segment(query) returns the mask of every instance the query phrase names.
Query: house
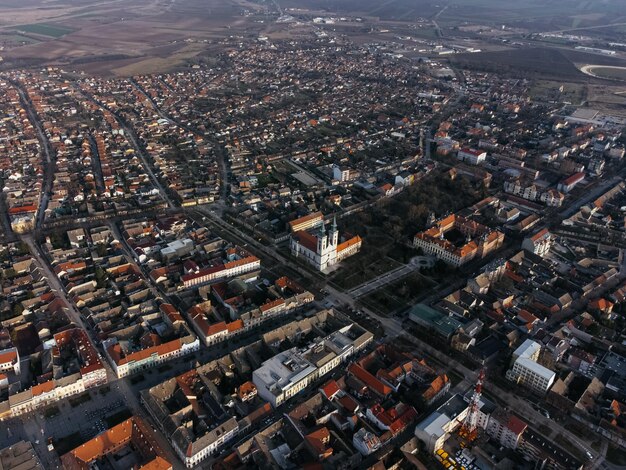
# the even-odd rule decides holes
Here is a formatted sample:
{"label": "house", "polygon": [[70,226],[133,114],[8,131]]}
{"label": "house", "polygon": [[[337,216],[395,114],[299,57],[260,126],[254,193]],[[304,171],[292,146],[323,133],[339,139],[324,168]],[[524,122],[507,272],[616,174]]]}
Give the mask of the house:
{"label": "house", "polygon": [[457,154],[457,159],[463,161],[472,165],[477,165],[483,163],[486,159],[487,155],[486,151],[482,151],[473,149],[465,148],[461,148]]}
{"label": "house", "polygon": [[567,194],[578,184],[584,181],[585,177],[585,172],[578,172],[565,179],[558,184],[557,189],[562,192]]}
{"label": "house", "polygon": [[524,239],[522,243],[522,248],[530,252],[539,256],[544,257],[550,250],[552,246],[553,242],[553,238],[548,229],[544,228],[532,236]]}

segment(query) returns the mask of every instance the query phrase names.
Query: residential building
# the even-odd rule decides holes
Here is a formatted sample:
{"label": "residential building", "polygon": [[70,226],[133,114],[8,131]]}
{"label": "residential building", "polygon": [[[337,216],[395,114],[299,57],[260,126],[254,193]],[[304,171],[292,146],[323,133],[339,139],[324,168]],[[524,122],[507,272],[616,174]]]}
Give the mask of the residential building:
{"label": "residential building", "polygon": [[458,151],[457,158],[460,160],[468,163],[472,165],[477,165],[484,162],[486,160],[487,154],[485,151],[483,151],[467,148],[462,148]]}
{"label": "residential building", "polygon": [[106,383],[107,379],[106,372],[98,352],[91,343],[85,331],[79,328],[71,328],[55,334],[50,348],[46,354],[49,359],[42,371],[41,379],[47,379],[38,384],[24,390],[15,389],[8,395],[8,400],[0,403],[0,415],[2,419],[27,413],[61,399],[81,393],[89,389]]}
{"label": "residential building", "polygon": [[522,243],[522,248],[530,252],[539,256],[544,257],[550,250],[553,244],[553,238],[551,234],[548,229],[544,228],[532,236],[524,239]]}
{"label": "residential building", "polygon": [[363,456],[367,456],[375,452],[380,449],[382,445],[380,439],[376,435],[369,431],[365,428],[361,428],[356,432],[354,433],[352,442],[354,446]]}
{"label": "residential building", "polygon": [[9,470],[13,469],[18,470],[44,470],[44,467],[39,458],[31,442],[27,441],[19,441],[1,450],[0,451],[0,469],[4,469]]}
{"label": "residential building", "polygon": [[489,436],[497,441],[500,445],[513,450],[517,449],[523,434],[527,428],[526,424],[514,415],[498,408],[490,417],[486,432]]}
{"label": "residential building", "polygon": [[569,193],[575,186],[584,181],[585,177],[585,172],[578,172],[560,182],[557,187],[558,190],[564,193]]}
{"label": "residential building", "polygon": [[538,392],[543,393],[547,392],[554,382],[556,377],[555,372],[537,363],[541,349],[539,344],[531,340],[526,340],[521,346],[517,348],[513,354],[512,361],[512,367],[507,371],[506,375],[508,379]]}
{"label": "residential building", "polygon": [[133,454],[134,467],[138,470],[172,470],[172,464],[165,459],[165,454],[158,444],[151,431],[141,418],[133,417],[115,426],[60,457],[63,467],[68,470],[87,470],[98,466],[97,461],[123,451],[127,454]]}
{"label": "residential building", "polygon": [[202,269],[197,272],[184,275],[181,278],[183,288],[188,288],[195,287],[252,272],[260,270],[261,264],[260,260],[256,256],[248,255],[234,260],[230,261],[214,266]]}
{"label": "residential building", "polygon": [[316,227],[321,226],[324,222],[324,215],[320,212],[315,212],[296,219],[289,222],[289,228],[292,233],[309,230]]}

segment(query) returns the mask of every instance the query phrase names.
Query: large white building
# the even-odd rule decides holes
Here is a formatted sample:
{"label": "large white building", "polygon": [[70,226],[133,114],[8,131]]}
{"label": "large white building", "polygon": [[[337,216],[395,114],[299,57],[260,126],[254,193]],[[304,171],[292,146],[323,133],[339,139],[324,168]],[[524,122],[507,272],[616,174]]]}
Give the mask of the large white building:
{"label": "large white building", "polygon": [[507,371],[506,376],[509,380],[516,382],[541,393],[547,392],[554,382],[556,375],[553,371],[537,363],[541,347],[539,344],[531,340],[527,340],[513,352],[512,367]]}
{"label": "large white building", "polygon": [[335,219],[328,235],[323,223],[317,236],[305,231],[299,231],[295,233],[291,239],[291,251],[292,255],[299,258],[303,258],[310,264],[320,271],[324,271],[328,268],[340,262],[344,259],[359,252],[362,244],[361,238],[358,235],[340,243],[338,229]]}
{"label": "large white building", "polygon": [[[433,453],[442,448],[446,440],[460,427],[469,411],[469,403],[461,395],[455,394],[430,415],[416,426],[415,432],[415,436],[423,442],[426,446],[427,451]],[[484,398],[480,399],[478,414],[477,426],[482,429],[486,429],[488,425],[490,416],[495,410],[495,405]]]}
{"label": "large white building", "polygon": [[355,325],[348,325],[304,349],[294,348],[282,352],[267,360],[257,369],[253,373],[253,382],[257,389],[258,395],[267,401],[275,408],[291,398],[304,389],[314,381],[337,367],[349,357],[372,341],[373,335],[369,332]]}
{"label": "large white building", "polygon": [[462,161],[466,162],[473,165],[477,165],[484,162],[486,160],[487,154],[485,151],[476,150],[467,148],[463,148],[458,151],[457,158]]}

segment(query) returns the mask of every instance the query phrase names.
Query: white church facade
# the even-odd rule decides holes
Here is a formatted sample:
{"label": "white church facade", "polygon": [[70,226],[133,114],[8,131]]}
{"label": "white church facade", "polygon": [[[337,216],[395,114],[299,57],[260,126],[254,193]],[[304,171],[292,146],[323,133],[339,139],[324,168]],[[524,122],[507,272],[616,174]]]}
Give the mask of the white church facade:
{"label": "white church facade", "polygon": [[322,224],[317,235],[304,231],[299,231],[293,234],[290,245],[292,255],[299,258],[303,258],[310,264],[320,271],[324,271],[328,268],[338,263],[344,259],[359,252],[361,247],[362,241],[358,235],[340,243],[339,233],[335,219],[330,230],[327,234],[325,224]]}

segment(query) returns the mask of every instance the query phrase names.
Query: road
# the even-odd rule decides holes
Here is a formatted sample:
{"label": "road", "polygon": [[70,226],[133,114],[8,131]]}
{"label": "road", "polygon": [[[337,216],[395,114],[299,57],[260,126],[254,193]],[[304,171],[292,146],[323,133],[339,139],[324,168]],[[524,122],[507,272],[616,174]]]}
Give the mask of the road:
{"label": "road", "polygon": [[38,228],[42,226],[45,217],[45,213],[53,186],[55,161],[54,160],[54,152],[49,140],[44,132],[40,121],[27,94],[18,82],[12,81],[19,94],[21,103],[28,115],[30,121],[36,130],[43,153],[44,161],[42,162],[44,171],[43,178],[43,185],[41,190],[39,203],[36,218],[36,227]]}
{"label": "road", "polygon": [[[67,297],[64,287],[50,267],[47,261],[41,252],[41,248],[37,245],[31,235],[25,235],[21,238],[29,247],[34,257],[42,268],[51,288],[68,306],[66,312],[73,322],[84,330],[89,332],[85,325],[79,312],[71,301]],[[132,413],[141,417],[148,422],[152,422],[140,404],[137,395],[137,391],[130,386],[129,378],[119,379],[107,361],[99,352],[99,357],[107,373],[107,382],[114,385],[119,391],[126,405]],[[155,437],[161,446],[174,457],[167,441],[159,432]],[[32,431],[34,424],[30,421],[25,421],[25,429]],[[99,349],[88,334],[92,346],[97,350]],[[44,439],[42,439],[41,446],[43,443]]]}
{"label": "road", "polygon": [[[163,110],[151,96],[136,81],[131,79],[131,84],[149,100],[154,110],[163,118],[175,124],[179,127],[197,136],[207,140],[211,144],[218,163],[218,168],[220,172],[220,196],[222,203],[216,204],[222,209],[229,193],[228,160],[225,150],[217,140],[209,138],[206,134],[181,122]],[[167,88],[173,91],[171,87],[166,84]]]}
{"label": "road", "polygon": [[[534,426],[546,426],[553,430],[553,434],[557,433],[576,445],[590,451],[595,458],[599,457],[598,453],[591,448],[591,440],[581,439],[559,424],[536,411],[530,404],[521,398],[499,387],[491,382],[487,381],[484,387],[494,396],[498,397],[504,405],[517,413],[530,424]],[[470,369],[460,363],[449,356],[412,335],[406,335],[404,328],[400,320],[379,315],[369,309],[360,307],[369,316],[379,321],[385,332],[385,337],[389,342],[402,334],[420,350],[428,354],[444,364],[471,383],[476,381],[479,371]],[[269,249],[230,225],[227,229],[235,231],[239,237],[244,239],[257,250],[279,260],[283,264],[299,271],[305,276],[309,275],[293,261]],[[354,308],[356,301],[353,295],[338,290],[326,284],[327,300],[337,305],[347,305]],[[459,288],[459,283],[445,287],[443,292],[433,292],[432,298],[439,298]],[[215,215],[209,210],[205,211],[211,218],[216,219]],[[223,223],[221,228],[225,228]]]}
{"label": "road", "polygon": [[94,176],[95,184],[97,191],[101,194],[105,193],[106,190],[102,171],[101,160],[101,156],[97,145],[96,140],[91,132],[88,135],[88,137],[92,153],[92,163],[91,165],[94,172]]}
{"label": "road", "polygon": [[89,94],[78,86],[74,85],[76,90],[84,96],[85,98],[111,113],[116,119],[121,128],[123,129],[126,137],[141,160],[144,168],[155,188],[157,188],[161,196],[170,208],[177,206],[170,198],[153,171],[152,167],[149,163],[145,150],[138,144],[137,139],[134,132],[118,114],[102,103],[93,96]]}
{"label": "road", "polygon": [[567,208],[566,208],[558,213],[563,219],[567,219],[579,211],[581,207],[587,204],[597,198],[622,181],[623,181],[624,172],[621,172],[621,174],[610,179],[611,180],[604,181],[595,186],[591,191],[583,195],[573,202],[569,204]]}
{"label": "road", "polygon": [[371,292],[406,276],[417,270],[422,266],[432,267],[434,263],[434,257],[423,257],[419,256],[411,259],[409,263],[386,272],[377,277],[366,282],[349,290],[348,293],[356,299],[364,296]]}

